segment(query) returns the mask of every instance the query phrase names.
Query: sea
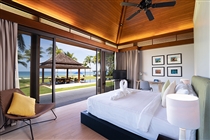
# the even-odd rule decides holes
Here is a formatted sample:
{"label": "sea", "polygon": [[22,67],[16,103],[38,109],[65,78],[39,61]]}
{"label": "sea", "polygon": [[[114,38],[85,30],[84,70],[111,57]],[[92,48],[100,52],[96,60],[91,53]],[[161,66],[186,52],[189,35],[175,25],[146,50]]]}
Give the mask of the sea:
{"label": "sea", "polygon": [[[30,78],[30,71],[19,71],[19,78],[23,78],[25,79]],[[66,72],[64,71],[59,71],[61,72],[57,71],[56,70],[55,75],[61,77],[66,77]],[[85,72],[80,72],[80,76],[84,76],[82,75],[87,76],[94,75],[94,72],[87,71]],[[70,77],[79,75],[78,74],[78,72],[73,71],[69,71],[68,76]],[[44,77],[46,78],[51,77],[51,72],[47,71],[44,72]],[[40,77],[42,77],[42,72],[40,72]]]}

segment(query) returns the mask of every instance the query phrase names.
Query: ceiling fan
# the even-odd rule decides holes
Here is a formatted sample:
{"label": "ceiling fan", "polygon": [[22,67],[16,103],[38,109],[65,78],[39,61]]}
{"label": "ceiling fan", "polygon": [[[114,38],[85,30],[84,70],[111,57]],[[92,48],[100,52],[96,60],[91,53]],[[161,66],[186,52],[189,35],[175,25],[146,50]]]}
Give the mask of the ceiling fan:
{"label": "ceiling fan", "polygon": [[149,20],[150,21],[154,19],[152,12],[149,9],[150,7],[155,8],[167,7],[174,6],[176,3],[176,1],[166,2],[156,3],[152,3],[152,0],[143,0],[138,4],[127,2],[121,2],[121,4],[119,5],[124,6],[132,6],[137,7],[140,9],[138,10],[125,20],[129,20],[131,19],[139,13],[140,13],[140,11],[144,10]]}

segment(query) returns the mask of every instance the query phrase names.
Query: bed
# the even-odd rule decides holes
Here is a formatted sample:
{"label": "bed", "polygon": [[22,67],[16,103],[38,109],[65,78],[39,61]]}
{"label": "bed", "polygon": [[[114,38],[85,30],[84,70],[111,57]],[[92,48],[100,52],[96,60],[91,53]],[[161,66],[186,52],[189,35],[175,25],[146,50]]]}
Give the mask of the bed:
{"label": "bed", "polygon": [[[166,109],[161,106],[161,103],[158,104],[160,97],[160,93],[148,92],[141,91],[133,89],[129,89],[132,93],[132,94],[118,100],[110,100],[110,96],[117,91],[113,91],[106,93],[104,93],[99,96],[90,97],[88,100],[88,107],[86,111],[81,112],[81,123],[82,123],[99,133],[109,139],[159,139],[162,135],[172,139],[178,139],[179,131],[177,127],[171,125],[167,122],[166,115]],[[192,85],[194,89],[198,95],[200,100],[201,126],[197,133],[198,139],[206,139],[210,138],[210,137],[207,131],[209,130],[209,123],[206,123],[210,113],[209,108],[210,84],[209,79],[196,76],[192,76]],[[187,135],[188,139],[193,139],[195,136],[195,130],[187,130]],[[143,98],[143,94],[146,94],[148,96],[142,101],[140,101],[142,106],[140,106],[138,100],[133,102],[133,98]],[[149,110],[146,114],[150,117],[141,117],[146,115],[138,112],[143,109],[144,110]],[[112,109],[111,105],[118,106],[118,108]],[[144,100],[150,98],[152,100]],[[129,105],[125,104],[129,101]],[[138,106],[136,110],[134,106]],[[143,108],[144,105],[147,109]],[[155,108],[156,110],[150,111]],[[150,105],[151,107],[147,107]],[[151,96],[149,95],[154,94]],[[150,116],[151,113],[153,114]]]}

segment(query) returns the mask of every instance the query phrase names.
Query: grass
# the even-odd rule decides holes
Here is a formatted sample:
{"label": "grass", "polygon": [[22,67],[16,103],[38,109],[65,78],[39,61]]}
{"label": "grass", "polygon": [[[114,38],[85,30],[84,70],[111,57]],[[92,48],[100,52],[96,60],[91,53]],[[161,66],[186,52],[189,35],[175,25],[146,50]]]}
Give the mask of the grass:
{"label": "grass", "polygon": [[[20,85],[20,89],[28,96],[30,95],[30,79],[20,79],[19,81]],[[83,88],[96,86],[96,83],[92,83],[88,84],[82,85],[72,87],[60,88],[55,89],[55,92],[65,91],[70,90],[79,89]],[[40,94],[52,93],[52,89],[49,88],[44,86],[40,85]],[[94,79],[97,77],[93,76],[85,76],[86,81],[87,80]],[[106,82],[106,86],[113,86],[113,82],[107,81]],[[45,83],[48,83],[49,81],[48,77],[47,79],[46,77],[44,80]],[[41,77],[40,79],[40,84],[41,82]]]}
{"label": "grass", "polygon": [[[51,93],[52,91],[52,89],[42,86],[40,86],[40,94],[42,94]],[[23,92],[24,93],[28,96],[30,95],[30,86],[26,86],[28,87],[20,87],[20,88]]]}

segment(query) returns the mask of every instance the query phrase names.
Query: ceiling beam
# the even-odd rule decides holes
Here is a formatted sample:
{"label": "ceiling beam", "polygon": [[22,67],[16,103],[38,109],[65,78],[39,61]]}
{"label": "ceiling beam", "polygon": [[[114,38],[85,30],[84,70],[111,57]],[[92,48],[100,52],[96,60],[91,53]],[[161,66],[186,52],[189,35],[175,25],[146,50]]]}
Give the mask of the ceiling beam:
{"label": "ceiling beam", "polygon": [[117,45],[121,46],[119,45],[124,45],[136,42],[140,42],[144,41],[149,40],[160,38],[169,36],[181,34],[193,32],[193,28],[189,28],[191,29],[188,29],[180,31],[173,32],[160,35],[158,35],[146,38],[137,40],[134,40],[132,41],[119,44]]}
{"label": "ceiling beam", "polygon": [[138,50],[139,47],[138,46],[135,46],[127,48],[119,49],[119,52],[124,52],[134,50]]}
{"label": "ceiling beam", "polygon": [[155,49],[159,48],[168,47],[180,45],[190,44],[194,43],[194,39],[185,39],[187,40],[182,40],[170,42],[164,43],[156,44],[145,46],[139,47],[139,50],[144,50]]}
{"label": "ceiling beam", "polygon": [[[120,41],[121,33],[122,33],[123,25],[125,17],[125,12],[127,7],[126,6],[122,6],[121,14],[120,19],[118,30],[118,32],[116,40],[116,43],[117,45]],[[127,2],[129,0],[124,0],[124,2]]]}
{"label": "ceiling beam", "polygon": [[180,45],[190,44],[194,43],[194,39],[185,39],[187,40],[182,40],[170,42],[164,43],[156,44],[145,46],[140,47],[136,46],[126,48],[120,49],[119,48],[119,52],[122,52],[134,50],[141,50],[139,51],[154,49],[168,47]]}

